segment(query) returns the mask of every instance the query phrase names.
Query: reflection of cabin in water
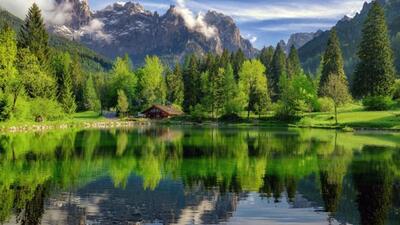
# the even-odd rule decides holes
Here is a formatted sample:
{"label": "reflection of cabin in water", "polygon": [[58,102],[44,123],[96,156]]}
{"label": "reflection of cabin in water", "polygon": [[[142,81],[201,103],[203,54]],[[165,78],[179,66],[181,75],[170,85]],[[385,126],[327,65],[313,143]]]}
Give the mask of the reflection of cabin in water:
{"label": "reflection of cabin in water", "polygon": [[146,118],[156,119],[160,119],[174,117],[179,116],[184,114],[181,110],[176,108],[172,106],[156,105],[154,105],[141,113],[144,114]]}

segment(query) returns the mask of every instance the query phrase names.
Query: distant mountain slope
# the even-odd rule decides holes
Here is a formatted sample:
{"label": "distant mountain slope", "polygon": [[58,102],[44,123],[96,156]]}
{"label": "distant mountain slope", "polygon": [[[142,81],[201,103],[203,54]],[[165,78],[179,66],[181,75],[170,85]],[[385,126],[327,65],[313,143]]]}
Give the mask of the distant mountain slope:
{"label": "distant mountain slope", "polygon": [[119,3],[115,3],[102,10],[91,12],[89,8],[86,0],[58,0],[58,2],[69,1],[74,3],[73,20],[68,23],[61,26],[54,26],[53,31],[58,34],[71,39],[74,38],[94,50],[112,58],[126,54],[129,54],[135,64],[140,64],[146,55],[156,55],[168,62],[173,62],[177,60],[182,60],[185,55],[189,53],[204,54],[209,52],[216,53],[221,53],[225,49],[232,51],[242,49],[247,56],[251,57],[257,55],[257,50],[253,48],[251,43],[240,35],[240,31],[234,22],[232,18],[216,12],[210,11],[204,15],[195,17],[184,8],[177,6],[171,6],[164,15],[160,16],[157,12],[151,12],[145,9],[142,5],[133,2]]}
{"label": "distant mountain slope", "polygon": [[[51,46],[58,51],[66,51],[72,53],[77,52],[81,60],[82,65],[84,70],[89,71],[97,71],[111,68],[112,64],[110,60],[85,46],[75,41],[72,41],[65,38],[54,35],[50,35],[50,39],[49,41]],[[7,23],[11,25],[18,33],[20,27],[24,22],[10,13],[4,10],[0,9],[0,24]]]}
{"label": "distant mountain slope", "polygon": [[[357,53],[359,44],[361,40],[363,24],[371,7],[371,3],[365,3],[360,13],[356,14],[354,18],[345,17],[336,24],[336,27],[340,41],[345,61],[345,70],[348,77],[352,75],[356,64],[358,60]],[[319,65],[321,56],[325,48],[329,35],[329,31],[325,31],[317,37],[310,41],[299,49],[299,55],[305,71],[315,73]],[[394,37],[400,30],[400,0],[378,0],[378,2],[384,6],[391,37]],[[395,54],[395,58],[400,58],[400,52],[396,51]],[[398,59],[396,65],[399,72],[400,70],[400,63]]]}

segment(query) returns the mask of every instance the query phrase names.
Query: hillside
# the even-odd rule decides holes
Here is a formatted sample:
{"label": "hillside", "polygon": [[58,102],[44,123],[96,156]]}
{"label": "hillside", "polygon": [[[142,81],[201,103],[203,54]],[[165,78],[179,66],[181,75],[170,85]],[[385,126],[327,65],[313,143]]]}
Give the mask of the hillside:
{"label": "hillside", "polygon": [[[340,41],[345,61],[345,70],[348,77],[351,77],[358,59],[357,54],[358,47],[361,40],[363,23],[367,16],[368,12],[371,7],[371,3],[365,3],[361,11],[352,18],[345,17],[335,25]],[[321,56],[325,48],[329,35],[329,31],[325,31],[317,37],[310,41],[299,49],[299,55],[305,71],[315,73],[319,65]],[[400,0],[378,0],[378,2],[384,6],[385,10],[393,46],[400,46]],[[395,54],[397,71],[400,71],[400,48],[395,51]]]}
{"label": "hillside", "polygon": [[[111,68],[112,64],[110,60],[85,46],[75,41],[72,41],[60,36],[50,34],[50,46],[52,47],[57,51],[66,51],[72,54],[77,52],[81,60],[80,61],[82,64],[84,70],[89,71],[99,71]],[[10,25],[18,32],[23,22],[22,20],[14,16],[8,12],[4,10],[0,9],[0,24],[8,23]]]}

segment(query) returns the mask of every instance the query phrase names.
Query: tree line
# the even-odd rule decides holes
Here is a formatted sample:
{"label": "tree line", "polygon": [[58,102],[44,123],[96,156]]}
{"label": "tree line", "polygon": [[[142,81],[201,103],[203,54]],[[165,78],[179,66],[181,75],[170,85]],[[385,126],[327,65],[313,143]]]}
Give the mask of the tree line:
{"label": "tree line", "polygon": [[279,119],[289,119],[300,115],[304,112],[335,110],[337,116],[337,107],[353,99],[362,99],[374,102],[392,98],[395,87],[395,74],[394,61],[383,10],[379,4],[375,2],[364,25],[363,36],[359,50],[359,62],[350,86],[344,71],[344,63],[336,31],[332,29],[319,71],[316,76],[305,74],[301,66],[297,50],[293,45],[287,55],[281,46],[263,48],[258,56],[252,59],[246,58],[242,51],[230,52],[226,50],[220,55],[210,53],[200,56],[193,54],[187,56],[182,63],[177,62],[173,67],[165,66],[157,56],[147,56],[143,66],[135,69],[128,55],[116,59],[111,70],[106,72],[89,73],[83,70],[77,54],[61,53],[49,47],[48,36],[40,10],[36,4],[31,7],[18,34],[7,25],[2,26],[0,34],[0,98],[0,117],[2,121],[13,119],[24,119],[49,120],[61,118],[79,111],[99,111],[113,109],[123,116],[141,111],[154,104],[171,104],[196,117],[207,117],[216,118],[226,115],[240,115],[244,110],[249,118],[251,112],[260,115],[273,110]]}

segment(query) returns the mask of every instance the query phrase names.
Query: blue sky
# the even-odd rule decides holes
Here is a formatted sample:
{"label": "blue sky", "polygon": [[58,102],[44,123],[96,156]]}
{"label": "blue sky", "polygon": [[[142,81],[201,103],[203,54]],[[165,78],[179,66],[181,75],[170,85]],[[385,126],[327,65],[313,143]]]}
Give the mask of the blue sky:
{"label": "blue sky", "polygon": [[[221,12],[234,18],[241,31],[242,35],[252,41],[256,47],[260,48],[265,45],[274,45],[280,40],[287,40],[290,34],[298,32],[311,32],[320,29],[325,30],[330,28],[341,18],[345,15],[352,16],[361,10],[364,0],[185,0],[134,0],[145,6],[146,10],[157,11],[162,14],[168,9],[171,4],[175,5],[177,1],[185,2],[186,6],[195,13],[211,10],[215,10]],[[97,10],[101,9],[110,4],[117,2],[114,0],[89,0],[92,9]]]}

